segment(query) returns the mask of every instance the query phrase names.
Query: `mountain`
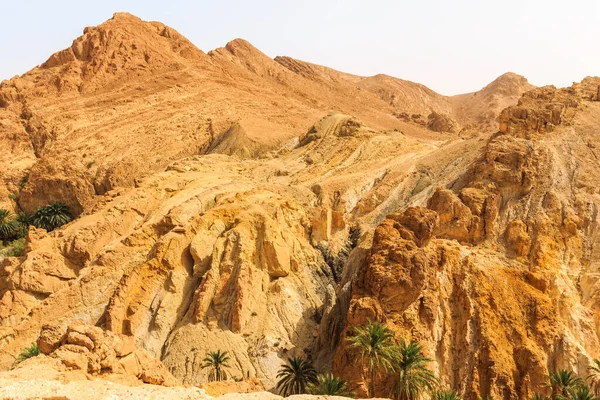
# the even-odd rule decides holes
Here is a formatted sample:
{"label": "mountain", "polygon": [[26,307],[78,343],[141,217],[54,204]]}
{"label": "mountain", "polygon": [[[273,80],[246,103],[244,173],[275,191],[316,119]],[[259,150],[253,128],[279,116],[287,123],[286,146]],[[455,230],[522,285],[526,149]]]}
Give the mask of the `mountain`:
{"label": "mountain", "polygon": [[[550,369],[567,368],[582,374],[599,351],[597,236],[597,126],[600,119],[600,78],[588,78],[570,88],[534,87],[523,77],[508,72],[478,92],[449,97],[438,94],[422,85],[384,75],[361,77],[284,56],[270,58],[241,38],[205,54],[171,28],[120,12],[102,25],[87,28],[71,47],[53,54],[45,63],[0,85],[0,139],[6,151],[0,154],[0,204],[9,210],[30,212],[55,200],[65,203],[77,219],[51,233],[30,226],[22,256],[0,256],[0,367],[9,368],[20,351],[34,341],[46,344],[49,336],[59,337],[47,358],[55,361],[30,368],[61,368],[106,379],[120,367],[96,368],[107,356],[95,347],[97,337],[133,342],[138,352],[161,360],[161,380],[196,385],[207,380],[201,363],[207,351],[229,351],[231,376],[257,379],[267,390],[274,388],[277,371],[288,356],[310,357],[318,368],[345,377],[360,396],[366,393],[367,380],[345,338],[368,319],[381,321],[400,338],[420,340],[442,382],[468,399],[489,396],[516,400],[547,390],[543,384]],[[157,379],[137,369],[126,378],[151,383]],[[393,384],[382,375],[377,381],[378,395]]]}

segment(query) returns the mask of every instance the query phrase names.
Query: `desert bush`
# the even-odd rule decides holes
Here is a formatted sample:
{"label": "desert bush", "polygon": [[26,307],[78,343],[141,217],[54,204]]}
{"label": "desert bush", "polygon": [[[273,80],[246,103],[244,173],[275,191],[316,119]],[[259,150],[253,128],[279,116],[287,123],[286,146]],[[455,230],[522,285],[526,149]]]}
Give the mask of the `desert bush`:
{"label": "desert bush", "polygon": [[40,354],[40,350],[36,344],[30,344],[32,345],[28,347],[23,350],[16,359],[15,362],[17,364],[22,362],[27,359],[37,356]]}

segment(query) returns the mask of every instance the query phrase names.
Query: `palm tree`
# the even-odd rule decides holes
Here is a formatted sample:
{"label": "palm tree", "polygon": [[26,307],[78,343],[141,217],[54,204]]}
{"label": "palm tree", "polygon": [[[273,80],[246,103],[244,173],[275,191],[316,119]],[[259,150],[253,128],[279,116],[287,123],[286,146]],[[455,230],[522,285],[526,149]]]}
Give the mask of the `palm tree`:
{"label": "palm tree", "polygon": [[427,364],[433,361],[422,354],[423,346],[413,341],[407,343],[403,338],[400,343],[398,355],[393,361],[393,365],[396,376],[395,383],[392,393],[393,397],[398,400],[418,400],[425,391],[432,391],[438,382],[438,380],[433,371],[427,368]]}
{"label": "palm tree", "polygon": [[461,400],[461,399],[460,395],[456,392],[451,390],[437,390],[432,393],[432,395],[431,400]]}
{"label": "palm tree", "polygon": [[581,385],[576,387],[567,389],[568,395],[565,399],[572,400],[597,400],[597,398],[594,394],[589,386],[585,385]]}
{"label": "palm tree", "polygon": [[351,391],[345,380],[335,377],[330,373],[325,374],[321,374],[317,376],[317,384],[309,383],[307,386],[307,390],[310,394],[315,395],[344,396],[345,397],[355,397],[355,393],[351,392]]}
{"label": "palm tree", "polygon": [[587,378],[590,382],[591,387],[597,397],[600,397],[600,360],[594,359],[591,366],[586,367],[590,373]]}
{"label": "palm tree", "polygon": [[562,397],[564,398],[569,395],[568,390],[576,388],[583,385],[581,378],[577,377],[574,372],[565,370],[560,370],[556,371],[552,371],[549,376],[549,383],[545,384],[552,389],[552,398]]}
{"label": "palm tree", "polygon": [[229,367],[228,362],[230,359],[227,355],[228,351],[222,352],[218,350],[215,352],[208,352],[206,356],[203,360],[202,369],[210,368],[209,372],[208,377],[209,382],[227,380],[227,375],[223,368]]}
{"label": "palm tree", "polygon": [[318,384],[317,373],[312,364],[301,357],[295,357],[289,358],[286,364],[282,364],[280,369],[276,376],[279,380],[276,387],[284,397],[296,394],[305,394],[308,384]]}
{"label": "palm tree", "polygon": [[388,371],[393,368],[393,362],[399,349],[395,343],[393,333],[387,328],[376,322],[367,321],[366,325],[356,327],[354,334],[347,339],[350,343],[349,347],[358,349],[361,353],[361,358],[363,363],[367,368],[370,376],[369,397],[375,397],[375,379],[377,372],[381,369]]}
{"label": "palm tree", "polygon": [[18,234],[18,227],[14,220],[11,218],[12,216],[11,212],[5,209],[0,209],[0,240],[4,241],[14,239]]}
{"label": "palm tree", "polygon": [[63,203],[59,202],[54,202],[44,207],[39,207],[31,219],[32,224],[37,227],[45,229],[49,232],[71,221],[73,217],[67,206]]}

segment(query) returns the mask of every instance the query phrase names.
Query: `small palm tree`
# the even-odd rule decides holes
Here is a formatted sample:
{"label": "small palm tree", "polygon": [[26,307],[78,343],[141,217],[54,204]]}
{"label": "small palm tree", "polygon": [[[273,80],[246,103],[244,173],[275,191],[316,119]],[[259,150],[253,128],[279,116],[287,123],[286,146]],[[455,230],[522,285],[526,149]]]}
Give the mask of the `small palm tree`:
{"label": "small palm tree", "polygon": [[18,226],[12,218],[11,212],[5,209],[0,209],[0,240],[5,241],[13,239],[18,235]]}
{"label": "small palm tree", "polygon": [[587,377],[587,380],[589,380],[592,389],[597,397],[600,397],[600,360],[594,359],[591,366],[586,367],[590,373]]}
{"label": "small palm tree", "polygon": [[16,359],[15,362],[17,364],[22,362],[27,359],[37,356],[40,354],[40,350],[36,344],[30,344],[32,345],[28,347],[23,350]]}
{"label": "small palm tree", "polygon": [[393,397],[398,400],[418,400],[425,391],[433,391],[438,381],[438,379],[433,372],[427,368],[427,364],[433,361],[422,354],[423,346],[413,341],[407,343],[403,338],[400,343],[398,355],[393,361],[393,365],[396,377],[394,386],[392,392]]}
{"label": "small palm tree", "polygon": [[569,395],[568,390],[576,388],[583,385],[583,381],[571,371],[563,370],[559,370],[555,371],[552,371],[549,376],[549,383],[546,384],[546,386],[551,388],[552,392],[552,397],[555,398],[559,396],[563,397],[567,397]]}
{"label": "small palm tree", "polygon": [[210,368],[209,372],[208,377],[209,382],[218,381],[222,381],[227,379],[227,375],[223,368],[229,368],[228,362],[230,359],[227,355],[228,351],[222,352],[218,350],[215,352],[208,352],[206,356],[203,360],[202,369]]}
{"label": "small palm tree", "polygon": [[456,392],[452,390],[437,390],[432,393],[432,395],[431,400],[461,400],[461,399],[460,395]]}
{"label": "small palm tree", "polygon": [[317,383],[311,383],[307,385],[307,390],[309,394],[316,395],[342,396],[347,397],[355,397],[355,393],[351,391],[345,380],[335,377],[330,373],[325,374],[321,374],[317,376]]}
{"label": "small palm tree", "polygon": [[568,400],[597,400],[597,398],[594,394],[589,386],[585,385],[581,385],[573,388],[569,388],[567,391],[569,395],[565,398]]}
{"label": "small palm tree", "polygon": [[301,357],[294,357],[292,358],[288,358],[287,364],[282,364],[280,369],[276,376],[279,380],[276,387],[284,397],[296,394],[304,394],[309,384],[318,384],[317,374],[312,364]]}
{"label": "small palm tree", "polygon": [[31,223],[36,227],[45,229],[49,232],[71,221],[73,217],[67,206],[63,203],[59,202],[54,202],[46,206],[38,208],[31,219]]}
{"label": "small palm tree", "polygon": [[388,371],[393,369],[393,361],[397,356],[398,348],[395,342],[393,333],[387,328],[376,322],[367,321],[366,325],[361,326],[354,328],[354,334],[348,337],[349,347],[358,349],[361,354],[361,359],[363,363],[367,368],[370,378],[369,393],[369,397],[375,397],[375,380],[377,372],[381,369]]}

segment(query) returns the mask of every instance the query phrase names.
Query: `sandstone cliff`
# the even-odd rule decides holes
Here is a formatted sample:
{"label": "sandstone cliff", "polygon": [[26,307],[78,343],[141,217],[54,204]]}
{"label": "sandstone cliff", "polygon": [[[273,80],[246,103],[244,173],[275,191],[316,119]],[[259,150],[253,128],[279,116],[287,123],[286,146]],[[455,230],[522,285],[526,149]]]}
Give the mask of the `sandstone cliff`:
{"label": "sandstone cliff", "polygon": [[[599,138],[592,126],[597,121],[600,103],[595,101],[600,79],[588,79],[567,89],[542,88],[526,93],[516,106],[507,108],[500,115],[500,132],[490,138],[481,156],[468,169],[445,188],[438,188],[423,205],[389,215],[376,229],[369,255],[362,263],[349,300],[346,323],[336,354],[334,370],[348,378],[361,381],[361,370],[352,366],[343,338],[354,325],[364,323],[367,319],[384,321],[402,337],[413,338],[425,343],[440,375],[447,384],[475,399],[477,395],[507,398],[529,398],[533,393],[547,391],[544,383],[549,370],[565,368],[584,376],[591,359],[599,356],[597,221],[598,192],[590,183],[599,172],[594,149]],[[379,382],[388,387],[391,382]]]}

